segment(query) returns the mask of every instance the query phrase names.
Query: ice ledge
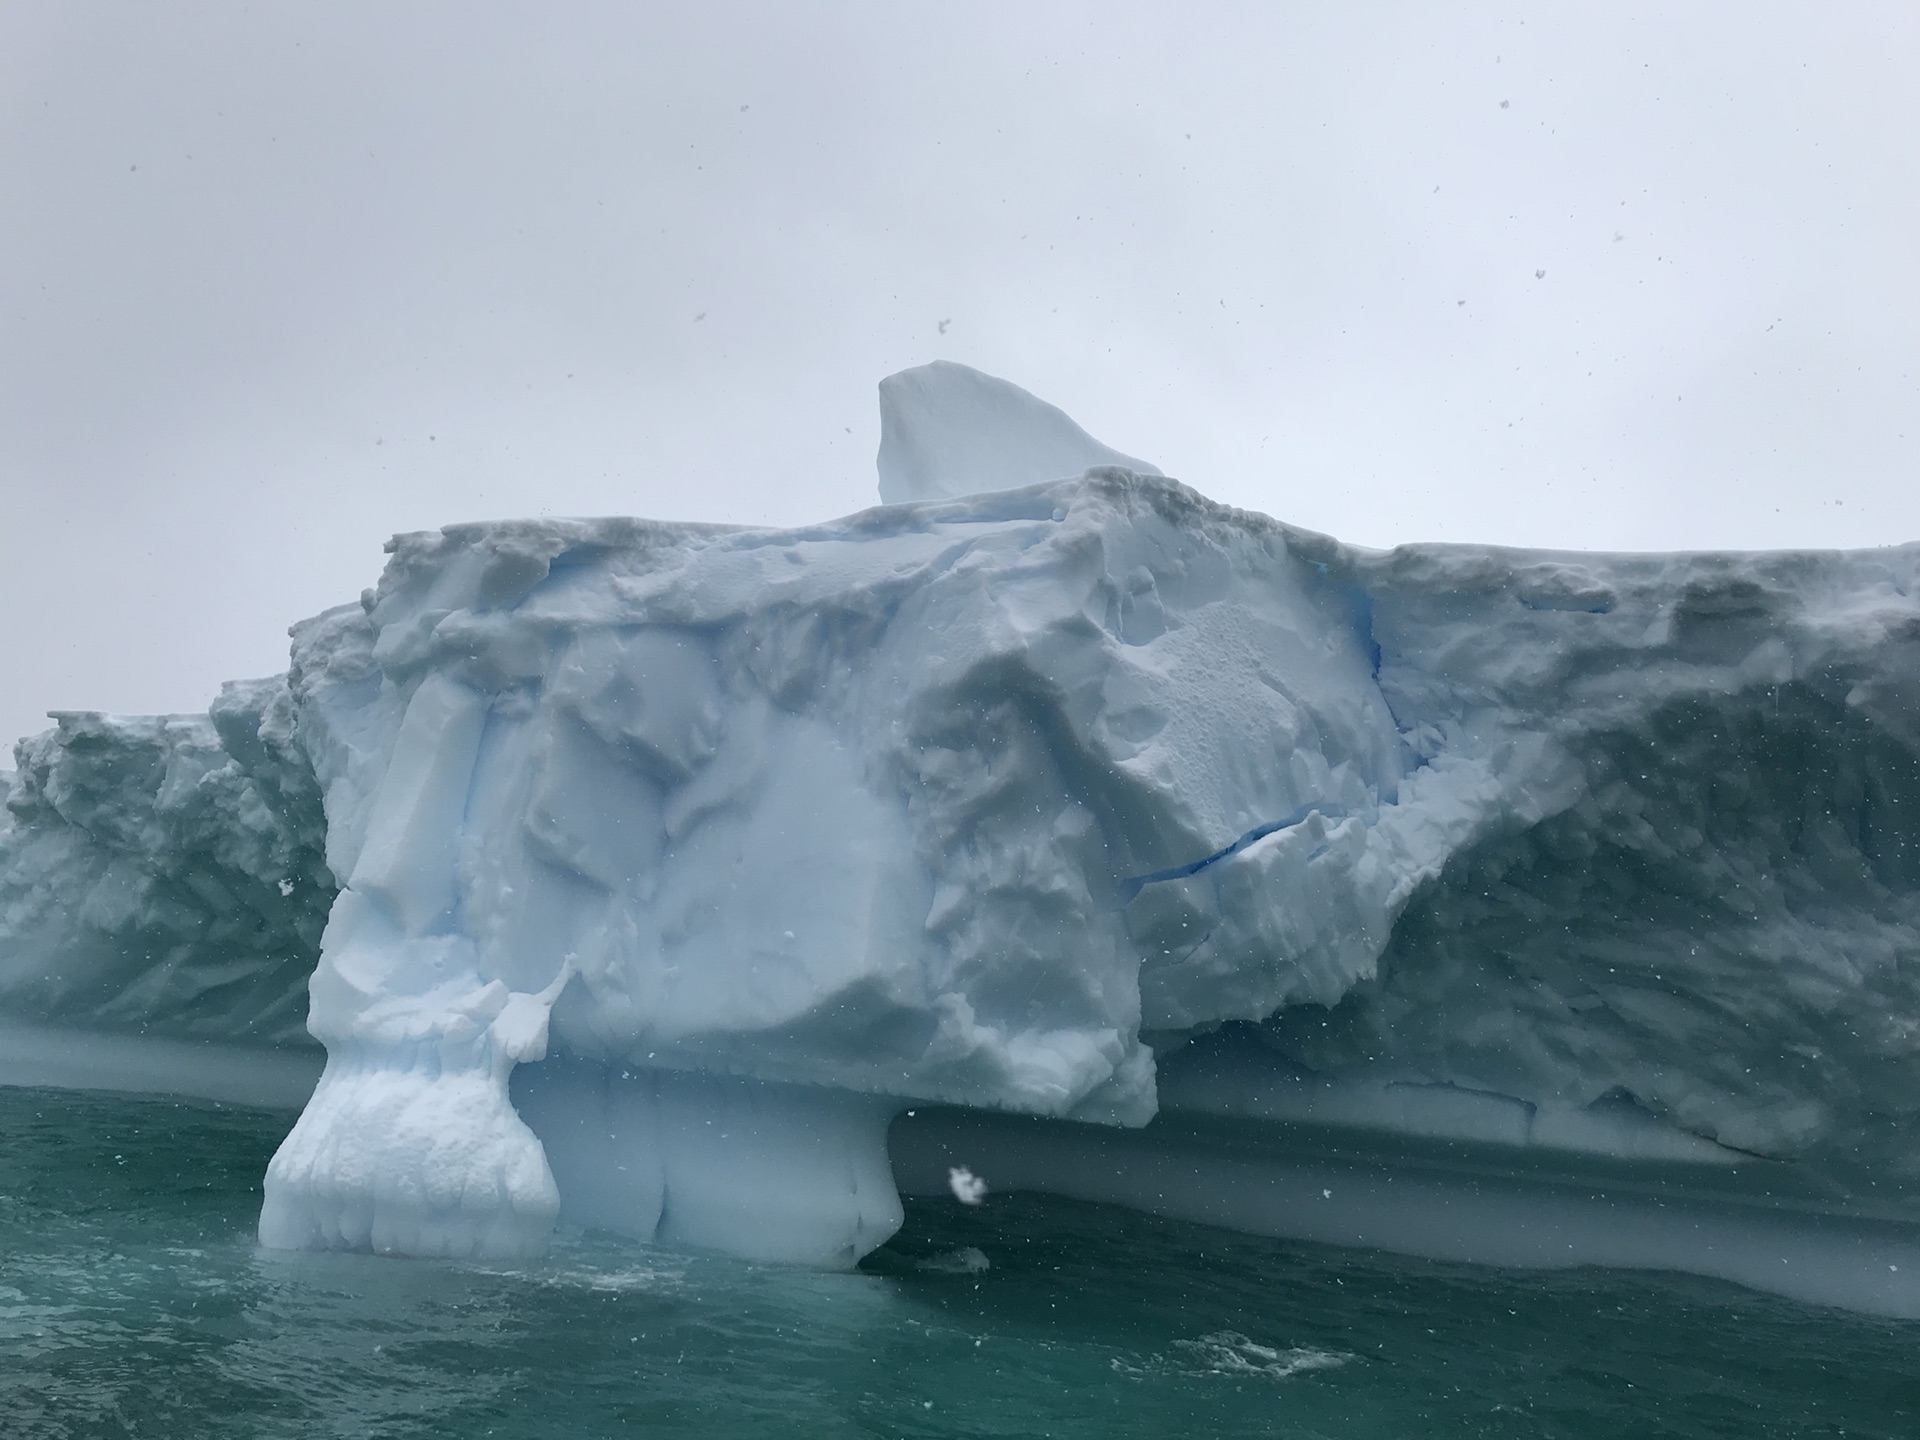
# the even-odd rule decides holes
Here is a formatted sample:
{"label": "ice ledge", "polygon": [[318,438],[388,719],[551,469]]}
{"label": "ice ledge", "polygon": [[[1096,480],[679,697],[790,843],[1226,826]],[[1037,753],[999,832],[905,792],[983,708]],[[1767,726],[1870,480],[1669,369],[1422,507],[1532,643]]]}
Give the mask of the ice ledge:
{"label": "ice ledge", "polygon": [[324,1064],[324,1052],[317,1044],[299,1048],[253,1046],[84,1030],[0,1019],[0,1085],[167,1095],[271,1109],[300,1110],[310,1099]]}
{"label": "ice ledge", "polygon": [[909,1195],[942,1195],[952,1167],[966,1165],[1000,1190],[1030,1190],[1131,1208],[1248,1233],[1478,1264],[1549,1269],[1587,1265],[1676,1271],[1722,1279],[1809,1302],[1902,1319],[1920,1319],[1920,1227],[1849,1214],[1780,1206],[1759,1181],[1745,1190],[1691,1187],[1671,1172],[1651,1172],[1626,1181],[1616,1171],[1558,1174],[1488,1166],[1465,1156],[1441,1165],[1354,1147],[1339,1131],[1269,1136],[1265,1144],[1243,1132],[1220,1133],[1165,1114],[1143,1131],[1124,1131],[1032,1118],[930,1108],[896,1120],[890,1136],[898,1184]]}

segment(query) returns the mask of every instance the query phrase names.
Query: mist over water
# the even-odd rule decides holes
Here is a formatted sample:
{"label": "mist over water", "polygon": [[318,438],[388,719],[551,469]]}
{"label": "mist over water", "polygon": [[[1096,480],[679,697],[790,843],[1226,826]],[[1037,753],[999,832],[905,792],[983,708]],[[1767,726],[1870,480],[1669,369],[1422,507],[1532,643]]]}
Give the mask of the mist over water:
{"label": "mist over water", "polygon": [[1910,1437],[1920,1429],[1920,1327],[1811,1308],[1703,1280],[1611,1272],[1513,1273],[1270,1241],[1050,1198],[993,1193],[983,1206],[910,1201],[906,1229],[853,1274],[828,1274],[656,1251],[584,1233],[562,1234],[548,1261],[522,1268],[262,1252],[253,1241],[260,1176],[291,1115],[66,1092],[0,1089],[0,1433],[12,1440],[94,1437],[1084,1436],[1357,1437]]}

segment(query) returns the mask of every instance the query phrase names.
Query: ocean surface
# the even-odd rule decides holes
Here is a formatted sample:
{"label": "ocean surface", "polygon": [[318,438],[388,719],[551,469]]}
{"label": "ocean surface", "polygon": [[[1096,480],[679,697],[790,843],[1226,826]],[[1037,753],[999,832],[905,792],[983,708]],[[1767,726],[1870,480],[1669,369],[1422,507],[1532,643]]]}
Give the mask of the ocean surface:
{"label": "ocean surface", "polygon": [[501,1266],[265,1253],[253,1243],[259,1178],[291,1114],[65,1092],[0,1089],[0,1438],[72,1437],[986,1437],[1394,1437],[1608,1437],[1920,1437],[1920,1326],[1810,1308],[1707,1281],[1624,1272],[1517,1273],[1277,1242],[1043,1197],[992,1194],[983,1206],[910,1201],[906,1229],[855,1274],[817,1274],[655,1251],[591,1234],[564,1233],[545,1263]]}

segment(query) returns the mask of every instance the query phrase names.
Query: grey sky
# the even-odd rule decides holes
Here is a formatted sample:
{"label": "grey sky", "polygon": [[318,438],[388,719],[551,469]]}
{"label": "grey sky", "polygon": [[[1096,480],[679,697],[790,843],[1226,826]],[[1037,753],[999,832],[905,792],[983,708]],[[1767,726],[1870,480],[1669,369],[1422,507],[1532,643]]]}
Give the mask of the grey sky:
{"label": "grey sky", "polygon": [[41,727],[46,708],[199,709],[223,678],[282,668],[287,624],[372,584],[388,533],[490,515],[613,512],[786,524],[873,504],[879,376],[939,356],[1005,375],[1064,408],[1097,436],[1218,497],[1368,545],[1429,538],[1608,548],[1872,545],[1920,537],[1920,8],[1901,5],[771,5],[120,5],[20,0],[0,8],[0,607],[0,740]]}

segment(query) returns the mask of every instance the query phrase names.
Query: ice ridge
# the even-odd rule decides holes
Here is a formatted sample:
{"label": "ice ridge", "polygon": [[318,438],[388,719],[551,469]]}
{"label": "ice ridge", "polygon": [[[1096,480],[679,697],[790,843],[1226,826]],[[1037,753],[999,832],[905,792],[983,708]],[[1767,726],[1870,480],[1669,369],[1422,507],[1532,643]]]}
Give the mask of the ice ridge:
{"label": "ice ridge", "polygon": [[1091,468],[1112,466],[1158,476],[1157,468],[1103,445],[1058,408],[1007,381],[954,362],[938,361],[888,376],[879,385],[882,435],[877,460],[881,500],[889,504],[954,498],[1075,476]]}

